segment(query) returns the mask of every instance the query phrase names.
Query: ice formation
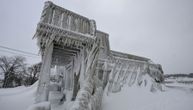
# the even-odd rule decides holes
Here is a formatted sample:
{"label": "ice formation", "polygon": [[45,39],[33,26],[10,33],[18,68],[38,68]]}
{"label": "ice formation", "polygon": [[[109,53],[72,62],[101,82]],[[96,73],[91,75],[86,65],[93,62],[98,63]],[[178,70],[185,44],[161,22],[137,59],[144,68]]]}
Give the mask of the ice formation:
{"label": "ice formation", "polygon": [[[101,31],[97,30],[95,21],[87,18],[65,9],[56,5],[51,2],[46,2],[39,22],[37,28],[34,38],[37,38],[38,43],[42,57],[42,65],[40,75],[39,82],[36,99],[36,103],[42,103],[50,100],[49,94],[54,91],[60,93],[62,97],[58,99],[59,103],[65,103],[69,98],[71,103],[71,107],[66,109],[75,110],[101,110],[101,105],[104,88],[108,88],[107,94],[112,93],[120,92],[124,84],[130,86],[134,85],[145,86],[150,83],[150,87],[151,91],[160,90],[162,89],[160,84],[163,80],[163,73],[161,65],[152,63],[150,59],[129,54],[114,51],[110,50],[109,39],[109,35]],[[72,93],[67,100],[67,94]],[[51,105],[58,103],[56,102],[51,103]]]}

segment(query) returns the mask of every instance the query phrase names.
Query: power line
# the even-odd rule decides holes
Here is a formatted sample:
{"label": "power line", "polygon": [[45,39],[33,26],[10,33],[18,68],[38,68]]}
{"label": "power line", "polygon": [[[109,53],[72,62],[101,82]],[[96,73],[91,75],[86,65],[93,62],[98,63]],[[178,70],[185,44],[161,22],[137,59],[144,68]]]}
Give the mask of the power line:
{"label": "power line", "polygon": [[21,56],[29,57],[34,58],[39,58],[39,56],[31,56],[23,54],[12,52],[5,50],[1,50],[0,48],[0,52],[4,52],[13,54]]}
{"label": "power line", "polygon": [[39,55],[32,53],[20,50],[11,48],[10,47],[2,46],[0,44],[0,48],[1,48],[13,51],[22,53],[31,55],[35,56],[39,56]]}

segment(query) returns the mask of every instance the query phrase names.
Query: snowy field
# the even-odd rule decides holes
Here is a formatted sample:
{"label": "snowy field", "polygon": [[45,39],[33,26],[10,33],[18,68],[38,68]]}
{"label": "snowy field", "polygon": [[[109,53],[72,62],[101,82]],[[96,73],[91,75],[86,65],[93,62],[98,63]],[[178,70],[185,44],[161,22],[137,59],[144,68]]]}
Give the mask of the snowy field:
{"label": "snowy field", "polygon": [[170,88],[164,88],[167,90],[163,92],[158,91],[153,93],[151,92],[146,88],[142,88],[134,86],[132,87],[122,87],[124,88],[120,91],[122,92],[108,94],[104,94],[103,101],[102,110],[193,110],[193,92],[191,89],[187,89],[175,88],[176,87]]}
{"label": "snowy field", "polygon": [[26,110],[29,106],[30,105],[34,103],[36,90],[37,86],[37,81],[35,84],[29,87],[22,86],[14,88],[2,89],[0,89],[0,110]]}
{"label": "snowy field", "polygon": [[[107,96],[105,91],[104,95],[102,107],[102,110],[193,110],[193,93],[190,89],[170,88],[166,88],[166,92],[153,92],[155,93],[149,92],[149,88],[144,88],[134,86],[132,87],[123,87],[121,91],[122,92],[115,93],[111,93]],[[30,87],[24,87],[24,86],[8,89],[0,89],[0,110],[26,110],[30,105],[34,103],[35,91],[36,91],[37,83]],[[58,110],[63,110],[63,108],[59,106]]]}

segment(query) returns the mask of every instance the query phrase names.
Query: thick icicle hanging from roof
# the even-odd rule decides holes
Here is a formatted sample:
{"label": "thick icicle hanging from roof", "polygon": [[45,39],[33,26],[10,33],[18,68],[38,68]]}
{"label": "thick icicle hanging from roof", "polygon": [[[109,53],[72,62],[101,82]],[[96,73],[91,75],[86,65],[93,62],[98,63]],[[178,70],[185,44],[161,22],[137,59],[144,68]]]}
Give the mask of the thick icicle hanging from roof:
{"label": "thick icicle hanging from roof", "polygon": [[[86,63],[86,77],[83,84],[82,89],[81,87],[78,93],[75,101],[71,109],[69,110],[90,110],[93,108],[90,108],[89,103],[92,104],[101,103],[100,100],[102,96],[102,91],[101,93],[102,88],[102,86],[100,90],[99,87],[97,90],[96,85],[94,79],[93,79],[95,74],[94,74],[98,58],[99,50],[99,40],[96,38],[92,48],[89,53],[88,53],[85,61]],[[93,90],[96,95],[97,96],[92,96]],[[99,106],[98,104],[97,107]],[[98,99],[99,97],[100,99]]]}
{"label": "thick icicle hanging from roof", "polygon": [[53,44],[51,44],[53,43],[49,44],[46,48],[43,56],[42,65],[40,72],[40,75],[38,87],[36,99],[36,103],[37,102],[47,101],[48,99],[49,92],[48,88],[50,81],[50,72],[51,64],[52,56],[53,48]]}

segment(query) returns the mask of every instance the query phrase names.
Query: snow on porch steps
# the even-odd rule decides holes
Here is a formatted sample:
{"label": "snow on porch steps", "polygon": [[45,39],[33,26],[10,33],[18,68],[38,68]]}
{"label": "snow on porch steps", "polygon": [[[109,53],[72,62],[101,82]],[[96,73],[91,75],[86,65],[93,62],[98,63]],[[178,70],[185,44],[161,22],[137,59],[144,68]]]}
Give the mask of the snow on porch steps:
{"label": "snow on porch steps", "polygon": [[67,91],[65,92],[66,96],[66,100],[62,102],[60,102],[60,100],[63,96],[63,94],[61,92],[57,91],[50,91],[49,97],[49,101],[51,104],[51,110],[68,110],[68,108],[72,106],[73,102],[72,100],[71,102],[72,95],[72,91]]}

